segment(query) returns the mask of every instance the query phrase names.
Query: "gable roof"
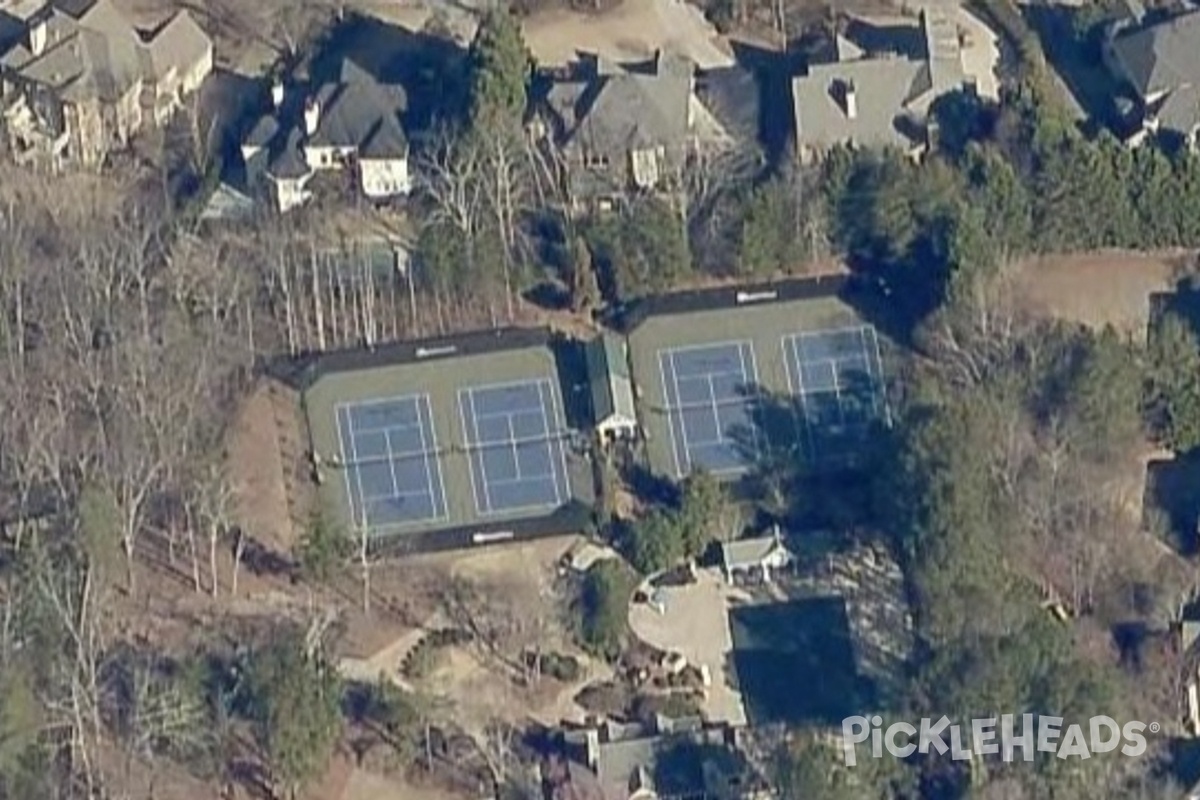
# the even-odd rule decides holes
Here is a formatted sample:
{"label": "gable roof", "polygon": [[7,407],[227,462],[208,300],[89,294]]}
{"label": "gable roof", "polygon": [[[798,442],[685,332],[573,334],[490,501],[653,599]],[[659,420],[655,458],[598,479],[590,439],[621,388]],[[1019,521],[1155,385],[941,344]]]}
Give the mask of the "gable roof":
{"label": "gable roof", "polygon": [[[331,147],[352,149],[363,159],[401,159],[407,157],[408,141],[399,118],[406,106],[406,95],[401,87],[382,83],[352,59],[344,58],[334,78],[321,84],[310,94],[304,91],[286,92],[281,105],[260,117],[243,140],[243,145],[267,150],[267,172],[277,178],[299,178],[312,172],[303,155],[304,146]],[[317,129],[309,137],[305,132],[305,104],[310,98],[318,105]]]}
{"label": "gable roof", "polygon": [[321,109],[317,129],[309,140],[312,145],[354,148],[365,158],[401,158],[407,154],[408,143],[399,119],[407,104],[406,95],[400,87],[382,84],[348,57],[342,63],[337,79],[323,84],[314,95]]}
{"label": "gable roof", "polygon": [[[795,78],[792,85],[797,143],[821,148],[841,143],[863,146],[898,146],[907,149],[919,140],[921,124],[930,105],[937,97],[962,87],[966,78],[957,31],[954,22],[940,12],[925,10],[921,12],[920,27],[924,51],[922,59],[900,56],[862,57],[862,50],[837,44],[838,62],[811,65],[807,74]],[[853,93],[854,114],[849,109],[848,93]]]}
{"label": "gable roof", "polygon": [[45,18],[46,42],[43,52],[35,56],[25,41],[13,46],[0,59],[0,65],[27,80],[60,92],[66,100],[77,101],[94,98],[110,103],[123,96],[140,80],[154,81],[172,67],[189,67],[211,50],[211,41],[185,10],[180,12],[146,41],[108,0],[98,0],[76,16],[54,5]]}
{"label": "gable roof", "polygon": [[1200,11],[1192,11],[1152,25],[1125,30],[1117,34],[1111,43],[1111,48],[1126,76],[1142,98],[1186,84],[1200,83]]}
{"label": "gable roof", "polygon": [[758,565],[774,552],[781,550],[790,557],[791,553],[783,543],[778,533],[768,536],[723,542],[721,546],[723,563],[727,570]]}
{"label": "gable roof", "polygon": [[212,41],[189,13],[185,10],[177,13],[153,34],[149,41],[149,52],[154,74],[162,77],[171,69],[183,71],[205,58],[212,50]]}
{"label": "gable roof", "polygon": [[586,357],[595,421],[599,424],[614,418],[617,422],[637,425],[633,391],[625,343],[622,338],[610,332],[605,332],[587,344]]}
{"label": "gable roof", "polygon": [[548,100],[562,127],[562,147],[605,156],[613,160],[621,158],[631,150],[660,146],[676,151],[684,146],[688,132],[688,105],[691,94],[693,66],[685,59],[659,52],[650,64],[607,68],[594,59],[594,73],[581,80],[561,82],[551,88]]}

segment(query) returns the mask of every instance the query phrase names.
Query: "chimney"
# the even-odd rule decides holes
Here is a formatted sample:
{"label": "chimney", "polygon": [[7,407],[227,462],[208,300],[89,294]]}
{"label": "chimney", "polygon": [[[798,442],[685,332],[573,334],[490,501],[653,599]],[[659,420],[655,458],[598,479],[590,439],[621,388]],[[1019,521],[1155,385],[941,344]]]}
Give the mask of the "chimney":
{"label": "chimney", "polygon": [[311,136],[316,132],[320,119],[320,106],[315,98],[311,98],[305,103],[304,118],[305,130],[306,134]]}
{"label": "chimney", "polygon": [[28,32],[29,40],[29,48],[33,56],[40,56],[45,51],[48,35],[48,27],[45,19],[39,19],[31,24]]}
{"label": "chimney", "polygon": [[284,86],[281,80],[275,79],[271,86],[271,100],[273,108],[278,109],[282,104],[284,97]]}
{"label": "chimney", "polygon": [[586,762],[589,769],[595,771],[598,762],[599,748],[599,731],[593,728],[586,731],[586,739],[585,743],[586,749]]}
{"label": "chimney", "polygon": [[847,118],[852,120],[857,118],[857,97],[855,83],[851,80],[844,83],[844,99],[845,111]]}

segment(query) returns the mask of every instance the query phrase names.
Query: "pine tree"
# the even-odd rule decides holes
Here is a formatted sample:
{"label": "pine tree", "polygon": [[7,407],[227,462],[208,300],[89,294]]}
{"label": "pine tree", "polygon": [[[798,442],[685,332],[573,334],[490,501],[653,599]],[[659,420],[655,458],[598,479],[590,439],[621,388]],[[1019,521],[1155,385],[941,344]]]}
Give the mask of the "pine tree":
{"label": "pine tree", "polygon": [[524,41],[518,20],[505,8],[493,8],[486,14],[479,27],[470,51],[470,64],[469,127],[477,134],[491,136],[519,130],[526,108],[533,61]]}

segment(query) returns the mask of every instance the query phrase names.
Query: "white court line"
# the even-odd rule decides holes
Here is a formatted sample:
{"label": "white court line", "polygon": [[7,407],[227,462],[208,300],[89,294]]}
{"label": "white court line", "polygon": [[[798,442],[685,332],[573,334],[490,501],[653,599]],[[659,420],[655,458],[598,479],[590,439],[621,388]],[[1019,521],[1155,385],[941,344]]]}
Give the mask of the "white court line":
{"label": "white court line", "polygon": [[[426,489],[424,493],[428,496],[430,503],[432,515],[436,518],[438,512],[433,482],[433,475],[429,460],[429,453],[427,439],[425,433],[425,427],[423,423],[420,426],[420,436],[423,462],[426,484]],[[420,399],[419,398],[417,411],[420,420],[421,410]]]}
{"label": "white court line", "polygon": [[[565,448],[559,435],[560,427],[565,427],[565,410],[562,414],[563,426],[559,426],[560,410],[554,384],[544,378],[539,384],[539,397],[542,401],[544,424],[551,462],[553,466],[554,449],[557,448],[561,467],[561,478],[552,474],[555,491],[556,507],[562,505],[566,497],[570,497],[569,474],[567,466]],[[544,386],[548,386],[550,394],[550,410],[547,414],[545,399],[542,391]],[[548,427],[552,419],[555,430],[553,434]],[[550,438],[552,434],[554,438],[552,442]]]}
{"label": "white court line", "polygon": [[[368,527],[365,493],[362,486],[361,468],[359,468],[355,442],[355,433],[353,419],[348,407],[346,407],[346,419],[350,444],[351,459],[348,464],[354,466],[355,478],[358,489],[359,505],[358,514],[355,514],[354,503],[351,501],[351,522],[362,527]],[[393,488],[395,488],[395,483],[393,474]],[[343,403],[339,408],[344,407]]]}
{"label": "white court line", "polygon": [[[334,409],[335,413],[335,426],[337,433],[340,454],[342,461],[342,470],[352,525],[359,515],[355,513],[356,509],[355,497],[350,477],[351,466],[355,466],[351,460],[351,456],[346,447],[341,428],[341,419],[343,408],[343,404],[337,404]],[[361,505],[361,484],[360,486],[359,502]],[[356,477],[359,472],[355,469]],[[350,421],[347,415],[347,424]]]}
{"label": "white court line", "polygon": [[[715,387],[713,375],[709,374],[706,378],[709,394],[709,405],[712,415],[717,437],[717,443],[721,444],[725,444],[725,435],[722,429],[721,420],[715,394]],[[684,431],[686,440],[692,445],[692,438],[688,436],[685,423]],[[691,461],[690,452],[689,454],[689,464]]]}
{"label": "white court line", "polygon": [[[482,392],[532,386],[546,379],[526,379],[467,387],[466,391],[472,392],[472,398],[475,392]],[[499,411],[483,414],[474,410],[474,403],[472,399],[472,412],[476,420],[529,412],[535,410],[542,410],[540,407],[536,409],[530,408],[506,409]],[[495,442],[499,444],[503,442]]]}
{"label": "white court line", "polygon": [[893,424],[890,406],[887,396],[883,372],[883,365],[876,329],[872,326],[864,326],[865,330],[870,331],[870,337],[874,345],[875,360],[876,390],[877,397],[881,398],[886,425],[890,428]]}
{"label": "white court line", "polygon": [[[670,350],[659,350],[658,355],[660,375],[662,382],[665,413],[671,445],[672,457],[677,478],[682,476],[678,453],[678,449],[672,416],[674,412],[670,403],[669,392],[669,386],[666,379],[665,356],[669,356]],[[679,400],[678,395],[675,400]]]}
{"label": "white court line", "polygon": [[475,463],[475,453],[472,448],[470,432],[467,419],[466,406],[464,399],[464,389],[459,389],[458,394],[458,402],[463,432],[464,450],[465,457],[467,458],[476,510],[476,512],[482,514]]}
{"label": "white court line", "polygon": [[[749,354],[750,373],[747,377],[749,393],[745,400],[752,410],[761,409],[761,387],[753,343],[751,342],[745,347]],[[763,451],[761,440],[763,433],[751,415],[751,432],[754,444],[756,458],[761,457]],[[743,371],[745,372],[745,362],[743,358]]]}
{"label": "white court line", "polygon": [[481,515],[490,513],[492,509],[489,488],[489,482],[487,474],[486,462],[481,451],[474,448],[481,447],[474,398],[474,388],[467,388],[467,393],[471,411],[470,415],[473,435],[468,439],[471,443],[472,464],[476,463],[475,457],[478,453],[478,463],[480,470],[480,481],[482,485],[486,507],[485,510],[480,511]]}
{"label": "white court line", "polygon": [[[680,471],[677,476],[681,478],[692,471],[691,457],[688,440],[686,418],[681,413],[680,420],[680,429],[679,434],[683,441],[683,456],[686,472]],[[672,350],[667,354],[670,362],[670,370],[675,390],[675,396],[681,403],[682,401],[679,385],[678,373],[675,361],[675,351]],[[677,458],[677,468],[680,466]]]}
{"label": "white court line", "polygon": [[[433,467],[437,482],[438,493],[441,498],[441,507],[435,519],[439,521],[446,521],[449,517],[448,501],[446,494],[441,465],[441,456],[438,444],[436,425],[432,415],[432,410],[429,395],[425,394],[423,398],[425,405],[425,413],[429,423],[429,429],[432,446]],[[435,502],[435,512],[438,510]]]}
{"label": "white court line", "polygon": [[838,370],[838,361],[830,360],[831,370],[833,382],[833,388],[837,402],[837,408],[839,415],[838,431],[845,428],[845,410],[843,406],[840,385]]}
{"label": "white court line", "polygon": [[[363,400],[356,400],[339,404],[344,407],[365,408],[373,406],[389,404],[401,404],[407,402],[413,403],[414,410],[422,395],[415,393],[411,394],[379,398],[374,398]],[[412,424],[402,423],[404,424],[392,424],[376,427],[356,428],[356,433],[373,433],[393,428],[402,428],[413,427]]]}
{"label": "white court line", "polygon": [[504,415],[506,424],[508,428],[508,443],[511,450],[514,463],[514,471],[517,479],[521,479],[521,470],[519,462],[517,447],[517,442],[515,436],[515,431],[512,420],[514,416],[511,414]]}
{"label": "white court line", "polygon": [[392,479],[393,495],[398,495],[400,491],[400,486],[395,470],[396,456],[391,446],[391,442],[390,435],[386,434],[384,436],[387,455],[387,462],[389,469],[389,473]]}
{"label": "white court line", "polygon": [[796,335],[785,336],[782,343],[784,354],[784,359],[788,372],[790,383],[794,376],[793,394],[799,397],[803,411],[803,423],[810,452],[815,459],[817,452],[810,411],[807,401],[807,394],[803,385],[802,366]]}

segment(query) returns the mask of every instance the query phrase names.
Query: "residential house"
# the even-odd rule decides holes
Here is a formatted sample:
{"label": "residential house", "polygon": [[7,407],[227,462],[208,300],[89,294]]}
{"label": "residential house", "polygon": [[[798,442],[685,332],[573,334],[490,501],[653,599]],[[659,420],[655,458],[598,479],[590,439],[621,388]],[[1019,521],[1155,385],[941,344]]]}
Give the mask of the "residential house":
{"label": "residential house", "polygon": [[928,139],[927,119],[931,106],[938,98],[958,90],[973,90],[974,79],[965,72],[957,25],[940,11],[926,8],[920,14],[921,53],[916,57],[894,54],[870,55],[844,37],[837,37],[832,60],[811,64],[806,73],[795,78],[792,84],[795,119],[795,142],[798,159],[803,163],[815,161],[833,146],[876,147],[894,146],[915,158],[925,151]]}
{"label": "residential house", "polygon": [[757,122],[757,87],[734,103],[729,94],[754,86],[753,77],[736,66],[697,75],[693,63],[682,57],[660,52],[647,63],[614,64],[593,55],[583,55],[579,62],[555,77],[539,104],[541,129],[563,159],[569,193],[578,202],[597,202],[603,205],[631,190],[667,190],[691,157],[708,148],[725,148],[744,136],[746,117]]}
{"label": "residential house", "polygon": [[794,557],[783,541],[777,526],[771,535],[725,542],[721,544],[722,566],[727,581],[732,584],[738,576],[758,574],[766,581],[770,581],[772,572],[788,568],[794,561]]}
{"label": "residential house", "polygon": [[660,717],[651,725],[607,722],[599,727],[569,731],[563,734],[568,758],[551,761],[544,773],[551,800],[748,800],[769,797],[763,781],[738,747],[736,729],[726,726],[707,726],[699,718],[673,719]]}
{"label": "residential house", "polygon": [[1111,28],[1103,46],[1104,60],[1110,71],[1129,88],[1136,97],[1141,126],[1134,139],[1138,141],[1148,133],[1166,134],[1190,148],[1195,146],[1200,125],[1200,11],[1192,11],[1147,25],[1140,12],[1135,11]]}
{"label": "residential house", "polygon": [[55,168],[68,161],[90,166],[99,164],[111,150],[125,146],[133,135],[145,127],[163,125],[189,94],[197,91],[214,66],[212,41],[185,10],[179,12],[158,29],[144,33],[138,30],[107,0],[98,0],[76,14],[55,3],[33,12],[25,4],[24,37],[0,55],[0,98],[8,147],[20,163],[42,163]]}
{"label": "residential house", "polygon": [[625,339],[615,334],[607,331],[586,344],[585,351],[591,394],[595,429],[602,440],[612,441],[618,439],[635,437],[638,426]]}
{"label": "residential house", "polygon": [[266,196],[278,211],[285,212],[308,201],[312,195],[308,184],[319,172],[351,170],[361,194],[375,201],[409,194],[412,185],[408,160],[409,144],[400,119],[407,105],[403,87],[382,83],[355,62],[346,57],[334,78],[311,89],[292,87],[290,91],[279,83],[271,88],[271,107],[252,128],[241,146],[247,191]]}

